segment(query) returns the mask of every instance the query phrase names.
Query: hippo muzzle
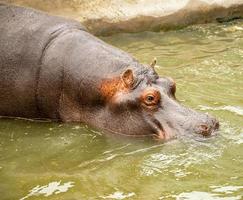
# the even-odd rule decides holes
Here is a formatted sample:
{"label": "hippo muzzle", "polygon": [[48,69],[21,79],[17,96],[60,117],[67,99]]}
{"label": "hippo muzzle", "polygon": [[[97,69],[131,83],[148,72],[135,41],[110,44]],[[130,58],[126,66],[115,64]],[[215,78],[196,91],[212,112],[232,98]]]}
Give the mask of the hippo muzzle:
{"label": "hippo muzzle", "polygon": [[[216,129],[217,131],[219,127],[219,122],[213,117],[203,113],[198,112],[189,108],[184,107],[184,106],[179,104],[176,100],[172,99],[172,100],[168,99],[166,103],[169,108],[166,108],[166,105],[159,111],[155,114],[155,118],[158,120],[157,124],[160,123],[159,127],[160,127],[161,131],[159,132],[157,137],[160,139],[169,139],[175,137],[179,135],[193,134],[197,134],[201,135],[205,137],[210,136],[215,133]],[[169,102],[173,105],[170,106],[172,107],[168,106]]]}

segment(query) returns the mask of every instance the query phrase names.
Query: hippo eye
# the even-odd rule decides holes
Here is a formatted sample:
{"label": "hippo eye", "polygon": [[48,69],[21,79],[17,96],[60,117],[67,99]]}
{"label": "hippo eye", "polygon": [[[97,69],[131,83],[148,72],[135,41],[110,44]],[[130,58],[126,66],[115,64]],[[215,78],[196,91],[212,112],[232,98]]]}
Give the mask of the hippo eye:
{"label": "hippo eye", "polygon": [[153,94],[149,94],[145,97],[144,102],[147,106],[157,105],[156,104],[158,103],[158,99],[157,101],[156,98]]}
{"label": "hippo eye", "polygon": [[143,95],[143,103],[144,105],[149,107],[158,105],[158,104],[160,100],[160,93],[158,91],[154,90],[150,91],[152,90],[148,91],[146,91]]}
{"label": "hippo eye", "polygon": [[149,102],[153,102],[154,100],[154,96],[150,95],[149,94],[146,98],[146,101]]}

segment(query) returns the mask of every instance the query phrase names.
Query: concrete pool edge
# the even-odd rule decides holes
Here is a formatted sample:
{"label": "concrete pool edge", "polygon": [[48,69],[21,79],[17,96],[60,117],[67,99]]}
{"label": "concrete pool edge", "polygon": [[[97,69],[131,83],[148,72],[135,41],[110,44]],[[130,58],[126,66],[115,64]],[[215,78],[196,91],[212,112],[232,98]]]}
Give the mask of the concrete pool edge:
{"label": "concrete pool edge", "polygon": [[115,33],[128,32],[154,31],[176,29],[194,24],[199,24],[213,22],[222,22],[243,17],[243,0],[174,0],[160,1],[162,0],[96,0],[92,1],[86,0],[70,0],[72,1],[56,0],[44,3],[40,0],[33,1],[31,0],[0,0],[0,2],[11,3],[43,10],[56,15],[60,15],[78,20],[79,21],[86,26],[89,31],[96,35],[110,35]]}

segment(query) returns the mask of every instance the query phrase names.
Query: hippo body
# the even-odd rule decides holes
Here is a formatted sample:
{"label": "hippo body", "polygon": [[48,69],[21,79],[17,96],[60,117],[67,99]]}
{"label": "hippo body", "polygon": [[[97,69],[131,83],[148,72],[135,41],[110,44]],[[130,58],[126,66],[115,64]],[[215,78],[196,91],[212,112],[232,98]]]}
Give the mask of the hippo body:
{"label": "hippo body", "polygon": [[[160,78],[152,66],[140,64],[137,60],[127,53],[107,44],[88,33],[84,27],[75,21],[50,15],[34,10],[10,5],[0,4],[0,115],[30,118],[48,118],[53,120],[81,122],[115,133],[133,136],[150,136],[165,139],[171,138],[174,133],[183,130],[194,132],[197,130],[204,135],[210,134],[218,125],[216,120],[206,115],[181,106],[176,100],[174,95],[175,89],[175,82],[169,78]],[[194,123],[184,125],[189,116]]]}
{"label": "hippo body", "polygon": [[[122,65],[127,67],[131,63],[136,61],[131,56],[104,43],[86,32],[85,28],[75,21],[57,17],[50,16],[33,10],[20,7],[1,5],[0,8],[0,43],[1,47],[0,64],[1,62],[0,75],[1,79],[0,86],[1,91],[0,95],[0,115],[15,116],[38,118],[45,117],[43,118],[61,119],[65,121],[62,117],[67,118],[67,113],[63,116],[61,116],[58,109],[63,93],[70,82],[77,76],[82,85],[80,94],[84,93],[84,99],[79,101],[89,101],[88,98],[96,98],[90,93],[96,93],[100,80],[104,79],[107,75],[114,76],[123,70]],[[74,86],[74,90],[80,89]],[[92,67],[97,65],[97,68]]]}
{"label": "hippo body", "polygon": [[[61,18],[48,16],[40,12],[36,12],[32,10],[14,6],[0,5],[0,46],[1,50],[0,59],[0,76],[1,80],[0,85],[0,114],[10,116],[32,117],[33,118],[52,116],[54,118],[58,117],[50,110],[54,105],[58,103],[57,99],[60,95],[62,74],[62,66],[52,65],[50,67],[46,61],[46,54],[50,55],[48,51],[49,49],[49,45],[54,42],[59,35],[68,30],[86,30],[80,25],[73,21],[64,20]],[[50,96],[52,105],[43,104]],[[52,91],[51,96],[42,94],[45,89],[45,93]],[[42,112],[42,109],[48,110],[48,113]],[[45,78],[43,76],[44,73],[48,73]],[[54,72],[56,76],[52,76]]]}

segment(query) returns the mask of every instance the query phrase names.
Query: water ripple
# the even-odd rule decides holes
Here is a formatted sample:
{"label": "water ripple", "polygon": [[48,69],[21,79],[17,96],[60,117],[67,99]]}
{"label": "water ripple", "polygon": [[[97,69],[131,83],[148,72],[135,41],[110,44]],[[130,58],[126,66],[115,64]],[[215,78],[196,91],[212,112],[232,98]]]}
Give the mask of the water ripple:
{"label": "water ripple", "polygon": [[211,193],[207,192],[195,191],[191,191],[193,192],[185,192],[180,194],[176,196],[173,196],[177,199],[175,200],[239,200],[243,197],[239,195],[235,196],[227,197],[222,197],[218,194]]}
{"label": "water ripple", "polygon": [[132,197],[133,196],[135,196],[135,193],[133,192],[126,194],[122,193],[124,192],[117,191],[116,192],[107,196],[101,196],[101,198],[106,199],[113,199],[120,200]]}
{"label": "water ripple", "polygon": [[205,111],[205,110],[209,110],[220,111],[220,110],[224,111],[228,111],[238,115],[243,116],[243,108],[239,106],[233,106],[229,105],[225,106],[214,107],[199,105],[200,110]]}
{"label": "water ripple", "polygon": [[42,195],[46,197],[50,196],[54,194],[57,194],[66,192],[71,188],[74,186],[74,182],[68,182],[61,184],[61,181],[57,181],[59,182],[51,182],[47,185],[41,186],[39,185],[35,187],[29,191],[29,194],[19,200],[24,200],[32,196],[38,196]]}
{"label": "water ripple", "polygon": [[[191,173],[188,168],[197,164],[201,164],[209,161],[214,160],[222,154],[224,146],[220,144],[215,144],[213,145],[209,143],[203,142],[198,141],[187,138],[184,143],[176,144],[177,150],[173,149],[172,151],[167,151],[164,149],[159,152],[150,155],[146,158],[141,166],[141,173],[146,176],[149,176],[159,174],[169,174],[167,173],[173,174],[176,178],[180,178],[186,176]],[[194,149],[197,148],[197,151]]]}

